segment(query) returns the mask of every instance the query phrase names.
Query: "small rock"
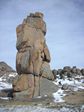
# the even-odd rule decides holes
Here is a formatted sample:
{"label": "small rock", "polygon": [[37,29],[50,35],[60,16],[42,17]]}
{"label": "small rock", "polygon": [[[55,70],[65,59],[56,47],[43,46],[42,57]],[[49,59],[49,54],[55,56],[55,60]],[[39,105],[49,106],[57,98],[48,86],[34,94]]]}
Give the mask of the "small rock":
{"label": "small rock", "polygon": [[58,69],[57,74],[62,74],[62,69]]}
{"label": "small rock", "polygon": [[69,86],[68,84],[63,84],[62,87],[63,90],[67,90]]}
{"label": "small rock", "polygon": [[72,78],[72,74],[73,75],[70,71],[68,74],[67,72],[67,77],[70,78]]}
{"label": "small rock", "polygon": [[55,79],[56,79],[57,71],[55,68],[53,71],[52,69],[52,73],[53,73]]}
{"label": "small rock", "polygon": [[76,73],[77,69],[76,70],[76,66],[74,66],[71,71],[72,73]]}
{"label": "small rock", "polygon": [[50,68],[50,67],[49,63],[45,62],[43,62],[40,72],[40,74],[43,74],[41,76],[50,80],[55,80],[55,76],[52,72]]}
{"label": "small rock", "polygon": [[63,68],[63,72],[70,72],[71,71],[71,67],[70,66],[66,66]]}
{"label": "small rock", "polygon": [[65,79],[65,75],[64,74],[60,74],[60,79]]}
{"label": "small rock", "polygon": [[62,85],[60,80],[59,85]]}
{"label": "small rock", "polygon": [[84,69],[81,69],[81,72],[84,77]]}
{"label": "small rock", "polygon": [[81,70],[77,68],[76,71],[77,75],[81,75]]}

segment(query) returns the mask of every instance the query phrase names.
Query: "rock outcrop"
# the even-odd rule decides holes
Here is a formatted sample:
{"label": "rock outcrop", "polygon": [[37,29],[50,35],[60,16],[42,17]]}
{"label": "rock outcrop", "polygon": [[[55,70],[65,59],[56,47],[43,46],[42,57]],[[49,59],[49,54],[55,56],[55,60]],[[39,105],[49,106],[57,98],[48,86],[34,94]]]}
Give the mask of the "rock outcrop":
{"label": "rock outcrop", "polygon": [[1,63],[0,61],[0,97],[12,97],[12,91],[13,93],[12,84],[13,80],[17,78],[17,74],[15,70],[13,70],[13,68],[9,66],[6,62],[2,61]]}
{"label": "rock outcrop", "polygon": [[[18,51],[17,53],[16,60],[16,69],[19,76],[17,80],[14,80],[13,84],[14,96],[16,98],[18,98],[20,96],[24,98],[24,97],[28,98],[32,98],[41,95],[41,89],[42,83],[40,83],[44,80],[45,83],[45,78],[47,79],[50,84],[50,81],[48,80],[54,80],[54,75],[53,75],[49,64],[50,60],[51,60],[49,51],[47,46],[46,41],[44,36],[46,35],[46,24],[43,19],[43,14],[38,12],[34,13],[36,14],[31,13],[27,18],[23,20],[22,24],[18,25],[16,29],[17,36],[17,40],[16,47]],[[46,90],[45,93],[46,95]],[[45,84],[44,86],[46,86]]]}
{"label": "rock outcrop", "polygon": [[0,81],[3,82],[12,83],[13,80],[17,75],[16,71],[5,62],[3,61],[1,62],[0,63]]}
{"label": "rock outcrop", "polygon": [[11,72],[15,72],[15,70],[13,70],[13,68],[8,65],[8,64],[3,61],[1,62],[0,63],[0,77],[3,76],[3,75],[8,73],[9,74]]}
{"label": "rock outcrop", "polygon": [[73,78],[74,76],[74,79],[77,75],[82,76],[84,76],[84,68],[80,69],[75,66],[71,67],[70,66],[66,66],[62,69],[55,70],[57,69],[52,70],[52,71],[54,75],[55,76],[60,75],[60,77],[61,79],[66,77],[67,76],[69,78]]}

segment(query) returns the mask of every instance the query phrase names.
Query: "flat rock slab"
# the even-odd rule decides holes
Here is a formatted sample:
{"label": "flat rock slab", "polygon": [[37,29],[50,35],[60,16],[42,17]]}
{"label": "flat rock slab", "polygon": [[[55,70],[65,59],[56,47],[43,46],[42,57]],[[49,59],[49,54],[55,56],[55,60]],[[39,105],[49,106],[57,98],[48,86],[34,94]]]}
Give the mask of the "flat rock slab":
{"label": "flat rock slab", "polygon": [[45,78],[41,78],[40,83],[40,96],[46,95],[50,95],[58,90],[58,86],[57,86],[51,81]]}

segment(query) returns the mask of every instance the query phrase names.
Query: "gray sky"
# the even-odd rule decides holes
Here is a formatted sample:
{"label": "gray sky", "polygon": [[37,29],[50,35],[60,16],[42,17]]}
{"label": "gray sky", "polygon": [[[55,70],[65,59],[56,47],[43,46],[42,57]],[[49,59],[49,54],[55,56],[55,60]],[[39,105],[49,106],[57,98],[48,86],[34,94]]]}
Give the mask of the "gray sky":
{"label": "gray sky", "polygon": [[4,61],[14,68],[15,68],[16,56],[16,26],[21,23],[24,18],[31,12],[39,11],[43,12],[45,16],[44,19],[46,22],[47,26],[47,30],[46,39],[51,55],[52,60],[51,61],[51,68],[61,68],[67,65],[72,66],[76,65],[78,67],[84,67],[84,0],[0,0],[0,61]]}

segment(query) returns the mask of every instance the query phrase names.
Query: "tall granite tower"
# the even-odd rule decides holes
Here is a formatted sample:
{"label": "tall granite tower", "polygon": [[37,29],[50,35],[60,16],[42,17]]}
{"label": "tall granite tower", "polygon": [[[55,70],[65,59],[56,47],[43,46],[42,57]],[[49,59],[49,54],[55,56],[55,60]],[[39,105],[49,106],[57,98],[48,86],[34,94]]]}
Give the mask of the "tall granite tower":
{"label": "tall granite tower", "polygon": [[42,93],[42,80],[46,78],[48,80],[54,80],[54,76],[51,71],[49,63],[51,59],[50,60],[50,55],[46,42],[45,38],[46,32],[46,24],[43,19],[43,14],[39,12],[35,12],[37,13],[30,13],[30,14],[27,18],[23,20],[22,24],[18,25],[16,29],[17,37],[17,41],[16,46],[17,50],[16,61],[16,68],[18,75],[18,76],[17,80],[14,80],[13,84],[13,88],[14,92],[13,94],[15,98],[32,98],[40,95],[44,95]]}

